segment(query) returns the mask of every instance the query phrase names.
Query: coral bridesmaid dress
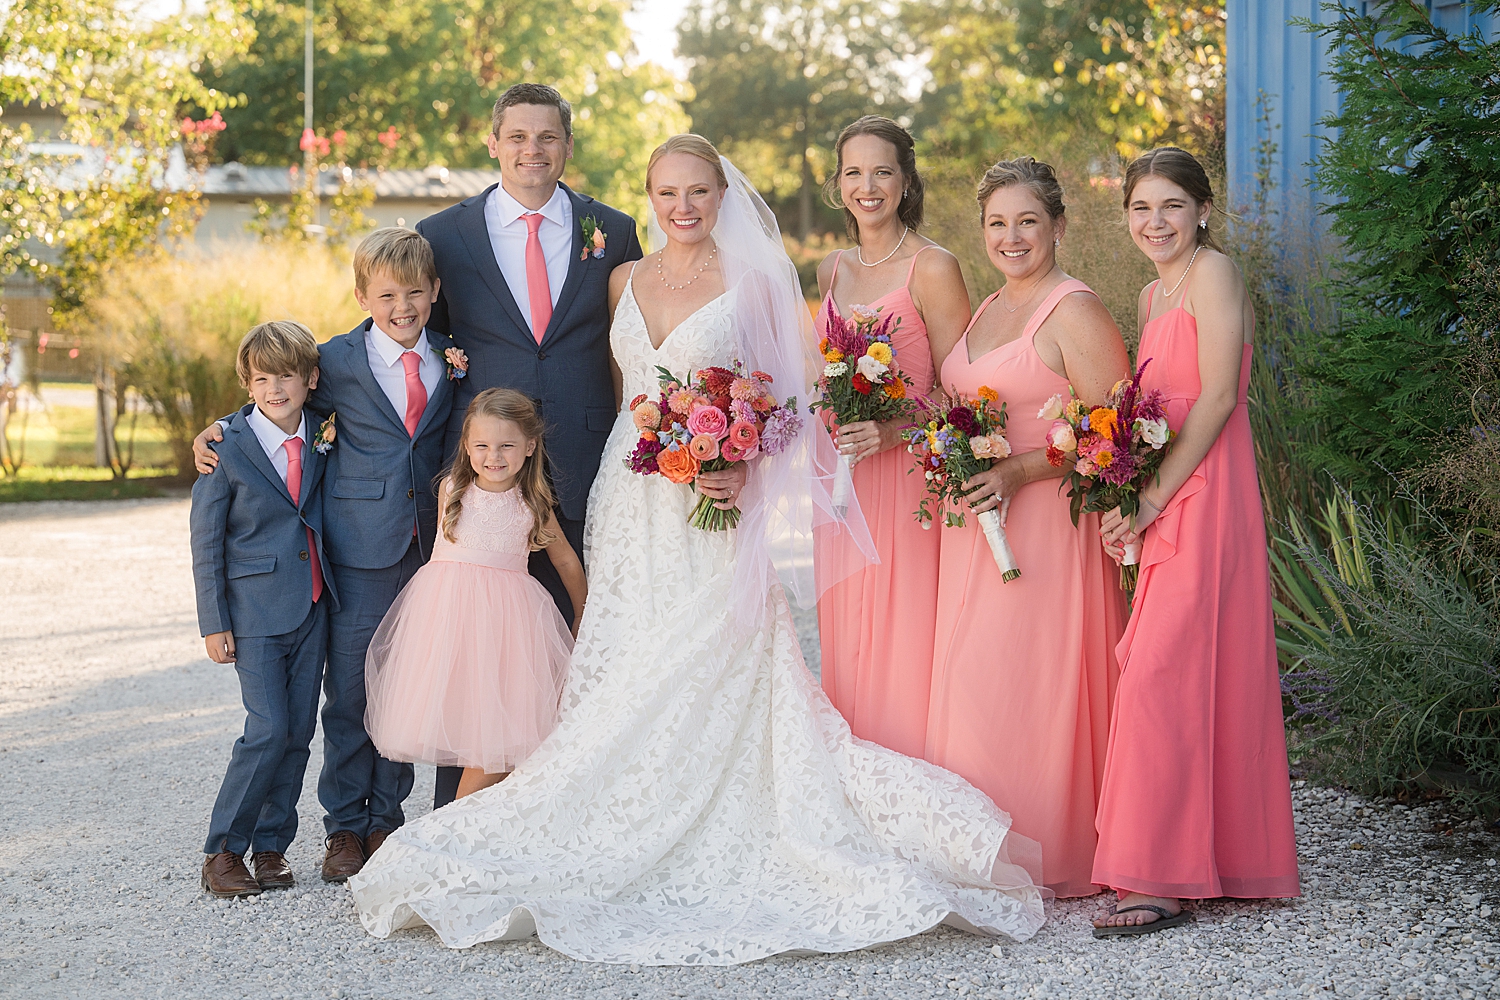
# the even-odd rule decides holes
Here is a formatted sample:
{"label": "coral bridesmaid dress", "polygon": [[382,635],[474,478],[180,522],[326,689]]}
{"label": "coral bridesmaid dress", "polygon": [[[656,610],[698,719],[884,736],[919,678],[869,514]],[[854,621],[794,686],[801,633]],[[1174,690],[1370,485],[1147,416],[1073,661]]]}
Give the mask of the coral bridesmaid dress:
{"label": "coral bridesmaid dress", "polygon": [[[853,468],[854,489],[881,561],[849,574],[825,592],[818,604],[823,688],[857,736],[914,758],[924,753],[937,595],[939,531],[923,529],[914,518],[923,493],[921,476],[908,473],[914,462],[903,446],[864,459]],[[912,299],[908,286],[920,252],[913,256],[906,284],[867,304],[899,319],[892,333],[896,367],[912,381],[911,393],[926,395],[932,391],[934,375],[926,327]],[[816,557],[820,563],[860,565],[865,561],[846,539],[839,537],[818,543]],[[838,311],[831,284],[816,321],[820,337],[826,336],[830,321]]]}
{"label": "coral bridesmaid dress", "polygon": [[[1095,809],[1104,767],[1110,706],[1117,674],[1114,651],[1127,613],[1116,570],[1099,544],[1097,515],[1083,515],[1075,528],[1059,480],[1051,479],[1025,485],[1011,501],[1005,529],[1023,575],[1005,584],[972,512],[964,528],[942,528],[935,659],[927,739],[927,759],[968,779],[1011,813],[1015,830],[1042,843],[1043,883],[1061,897],[1098,892],[1091,877],[1095,845]],[[1054,289],[1030,318],[1021,337],[970,361],[967,331],[943,366],[943,386],[970,397],[986,384],[1007,404],[1007,436],[1015,455],[1044,447],[1049,422],[1036,415],[1053,393],[1067,393],[1069,381],[1046,367],[1033,346],[1033,335],[1065,295],[1090,291],[1084,283],[1071,278]]]}
{"label": "coral bridesmaid dress", "polygon": [[[1251,348],[1244,346],[1237,406],[1203,461],[1145,533],[1133,615],[1117,650],[1121,672],[1098,819],[1099,843],[1093,880],[1121,890],[1175,898],[1292,897],[1300,895],[1283,718],[1273,628],[1266,538],[1247,403]],[[1145,324],[1137,357],[1150,361],[1142,383],[1163,393],[1170,427],[1178,430],[1201,392],[1196,319],[1180,306]]]}

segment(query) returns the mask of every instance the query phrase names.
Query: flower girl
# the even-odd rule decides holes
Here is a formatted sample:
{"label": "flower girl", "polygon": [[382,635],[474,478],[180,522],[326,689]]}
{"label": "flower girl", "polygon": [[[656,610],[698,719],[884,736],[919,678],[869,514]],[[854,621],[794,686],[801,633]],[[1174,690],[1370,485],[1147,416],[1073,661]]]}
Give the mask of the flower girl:
{"label": "flower girl", "polygon": [[372,640],[367,657],[367,731],[380,753],[388,759],[465,767],[458,796],[495,784],[535,749],[554,727],[573,640],[551,597],[527,571],[529,552],[545,548],[581,618],[587,588],[581,562],[554,520],[552,493],[546,477],[541,418],[532,402],[520,392],[496,388],[479,393],[466,411],[459,452],[440,487],[438,536],[430,562],[421,568],[395,601]]}

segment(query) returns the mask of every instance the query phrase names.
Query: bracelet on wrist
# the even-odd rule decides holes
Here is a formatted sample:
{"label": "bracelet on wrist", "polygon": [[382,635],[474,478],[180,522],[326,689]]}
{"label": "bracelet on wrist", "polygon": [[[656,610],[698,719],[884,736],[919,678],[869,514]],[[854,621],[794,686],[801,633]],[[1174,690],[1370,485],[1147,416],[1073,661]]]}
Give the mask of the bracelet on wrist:
{"label": "bracelet on wrist", "polygon": [[1150,500],[1142,494],[1138,498],[1141,505],[1148,507],[1157,515],[1162,514],[1162,508]]}

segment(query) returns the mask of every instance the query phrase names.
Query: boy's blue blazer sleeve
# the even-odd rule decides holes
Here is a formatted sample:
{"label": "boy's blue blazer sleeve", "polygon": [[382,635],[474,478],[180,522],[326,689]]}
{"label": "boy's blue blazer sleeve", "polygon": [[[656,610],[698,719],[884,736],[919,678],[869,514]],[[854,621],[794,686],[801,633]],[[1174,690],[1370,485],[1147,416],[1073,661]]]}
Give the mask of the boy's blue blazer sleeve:
{"label": "boy's blue blazer sleeve", "polygon": [[226,539],[231,490],[228,474],[219,469],[215,474],[200,475],[193,486],[190,513],[190,531],[196,599],[200,632],[203,636],[233,630],[228,606],[226,566]]}

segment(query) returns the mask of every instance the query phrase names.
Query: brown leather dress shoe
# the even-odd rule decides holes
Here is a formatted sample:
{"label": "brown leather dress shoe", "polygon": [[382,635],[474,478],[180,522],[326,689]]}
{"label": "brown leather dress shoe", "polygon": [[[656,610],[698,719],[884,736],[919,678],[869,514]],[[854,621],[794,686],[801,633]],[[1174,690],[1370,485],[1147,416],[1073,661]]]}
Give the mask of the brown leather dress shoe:
{"label": "brown leather dress shoe", "polygon": [[374,830],[365,838],[364,845],[366,860],[373,855],[385,841],[392,831],[386,830]]}
{"label": "brown leather dress shoe", "polygon": [[360,871],[366,859],[365,851],[361,839],[351,831],[340,830],[327,837],[325,857],[322,866],[321,875],[324,882],[333,883],[341,883]]}
{"label": "brown leather dress shoe", "polygon": [[218,898],[228,898],[249,896],[259,894],[263,889],[246,867],[241,855],[226,851],[206,856],[202,871],[201,883],[204,890]]}
{"label": "brown leather dress shoe", "polygon": [[275,851],[264,851],[252,853],[252,865],[255,879],[263,889],[281,889],[294,887],[295,882],[292,872],[283,854]]}

